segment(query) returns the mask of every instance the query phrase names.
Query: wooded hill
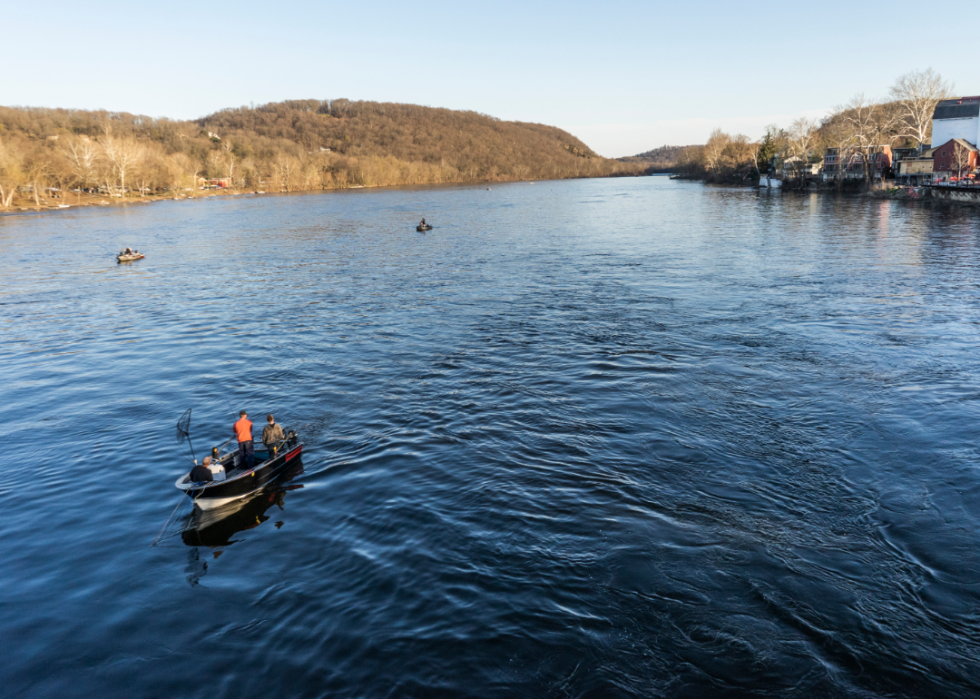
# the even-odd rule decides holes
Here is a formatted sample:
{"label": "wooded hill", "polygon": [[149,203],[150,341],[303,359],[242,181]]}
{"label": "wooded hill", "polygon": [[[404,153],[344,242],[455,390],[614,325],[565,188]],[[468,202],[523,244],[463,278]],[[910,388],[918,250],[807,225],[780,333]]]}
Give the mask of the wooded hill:
{"label": "wooded hill", "polygon": [[178,121],[121,113],[59,109],[0,107],[0,205],[9,207],[16,196],[39,204],[46,191],[96,187],[125,196],[172,192],[195,186],[199,179],[229,178],[234,187],[278,191],[364,186],[548,179],[636,174],[644,169],[640,165],[602,158],[574,136],[553,126],[504,121],[478,113],[400,104],[337,100],[300,100],[224,110],[195,121]]}
{"label": "wooded hill", "polygon": [[682,152],[691,146],[671,146],[665,145],[646,152],[618,159],[622,162],[643,165],[647,172],[670,172],[675,169]]}

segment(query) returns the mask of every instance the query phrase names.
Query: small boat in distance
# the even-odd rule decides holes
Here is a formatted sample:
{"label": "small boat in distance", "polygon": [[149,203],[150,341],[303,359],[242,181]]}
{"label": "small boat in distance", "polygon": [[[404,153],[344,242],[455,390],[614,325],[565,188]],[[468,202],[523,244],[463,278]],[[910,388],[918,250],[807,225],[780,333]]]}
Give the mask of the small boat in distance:
{"label": "small boat in distance", "polygon": [[417,225],[416,230],[420,232],[424,232],[427,231],[432,230],[433,226],[427,224],[425,225]]}
{"label": "small boat in distance", "polygon": [[280,443],[275,451],[255,450],[255,460],[252,469],[246,466],[237,450],[216,458],[212,457],[212,464],[219,465],[224,469],[224,478],[220,480],[194,482],[190,481],[190,472],[184,474],[175,482],[175,486],[189,496],[197,506],[205,510],[216,508],[259,491],[272,481],[290,466],[300,457],[303,447],[294,431],[290,431],[284,441]]}
{"label": "small boat in distance", "polygon": [[129,262],[141,259],[143,259],[145,256],[137,250],[133,250],[132,248],[126,248],[119,253],[116,257],[117,261],[121,263],[124,262]]}

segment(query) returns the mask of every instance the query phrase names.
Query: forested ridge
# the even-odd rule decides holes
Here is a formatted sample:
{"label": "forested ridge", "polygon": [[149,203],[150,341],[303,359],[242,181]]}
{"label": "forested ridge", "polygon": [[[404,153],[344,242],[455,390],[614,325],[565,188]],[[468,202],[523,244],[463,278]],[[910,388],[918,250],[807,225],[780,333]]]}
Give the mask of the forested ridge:
{"label": "forested ridge", "polygon": [[223,110],[194,121],[180,121],[114,112],[40,108],[0,107],[0,206],[9,207],[19,201],[42,206],[43,200],[72,189],[90,189],[121,197],[183,192],[197,187],[202,179],[225,179],[235,188],[287,191],[360,186],[550,179],[634,174],[643,170],[639,165],[603,158],[571,134],[552,126],[501,120],[478,113],[412,105],[341,100],[299,100]]}
{"label": "forested ridge", "polygon": [[618,158],[624,163],[640,164],[645,167],[646,172],[669,172],[674,170],[683,151],[692,146],[675,146],[666,145],[629,157]]}

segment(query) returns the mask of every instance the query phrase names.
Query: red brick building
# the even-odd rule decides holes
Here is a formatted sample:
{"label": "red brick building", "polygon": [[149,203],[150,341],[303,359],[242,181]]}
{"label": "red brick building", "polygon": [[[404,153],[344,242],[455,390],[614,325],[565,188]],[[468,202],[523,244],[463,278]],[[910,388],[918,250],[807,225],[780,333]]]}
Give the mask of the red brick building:
{"label": "red brick building", "polygon": [[935,176],[949,179],[964,177],[974,172],[978,166],[978,156],[980,152],[976,146],[962,139],[952,139],[933,149],[933,172]]}

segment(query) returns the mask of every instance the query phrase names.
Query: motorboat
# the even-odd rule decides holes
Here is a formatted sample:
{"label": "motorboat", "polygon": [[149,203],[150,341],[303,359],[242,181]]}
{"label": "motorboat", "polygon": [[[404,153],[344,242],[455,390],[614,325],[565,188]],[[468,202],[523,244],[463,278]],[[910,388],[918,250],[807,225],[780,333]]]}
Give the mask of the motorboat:
{"label": "motorboat", "polygon": [[205,510],[195,508],[180,535],[187,546],[224,546],[233,543],[240,532],[256,528],[271,518],[266,513],[275,506],[280,511],[285,509],[285,498],[289,492],[303,488],[303,484],[294,484],[290,482],[303,473],[302,459],[291,460],[289,467],[279,475],[261,491],[236,500],[221,507]]}
{"label": "motorboat", "polygon": [[428,224],[424,225],[417,225],[416,230],[419,232],[423,232],[427,231],[432,230],[433,226],[432,226]]}
{"label": "motorboat", "polygon": [[[255,450],[253,466],[249,469],[238,450],[212,458],[212,470],[220,465],[219,474],[213,481],[192,482],[189,471],[175,481],[175,486],[189,496],[197,506],[205,510],[220,507],[241,498],[247,497],[261,490],[289,467],[300,457],[304,444],[299,442],[295,431],[290,431],[284,440],[276,445],[270,452],[265,449]],[[225,477],[219,480],[220,474]]]}
{"label": "motorboat", "polygon": [[116,258],[118,262],[129,262],[142,259],[146,256],[142,254],[137,251],[128,252],[124,251],[118,254]]}

